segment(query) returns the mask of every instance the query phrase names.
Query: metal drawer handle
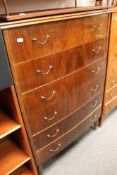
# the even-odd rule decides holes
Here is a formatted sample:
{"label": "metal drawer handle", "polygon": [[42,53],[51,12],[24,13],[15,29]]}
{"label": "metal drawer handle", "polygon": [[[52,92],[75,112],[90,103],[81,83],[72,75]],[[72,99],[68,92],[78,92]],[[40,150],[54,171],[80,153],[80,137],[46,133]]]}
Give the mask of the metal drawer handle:
{"label": "metal drawer handle", "polygon": [[53,116],[50,118],[49,118],[45,116],[44,119],[50,121],[54,120],[57,114],[58,114],[57,111],[55,111]]}
{"label": "metal drawer handle", "polygon": [[96,92],[98,90],[99,86],[100,85],[96,85],[96,87],[91,89],[91,91]]}
{"label": "metal drawer handle", "polygon": [[46,72],[41,71],[43,70],[37,69],[37,73],[40,73],[42,75],[48,75],[53,68],[52,64],[51,66],[50,64],[48,71]]}
{"label": "metal drawer handle", "polygon": [[90,119],[91,122],[93,122],[97,119],[97,115],[95,114],[93,118]]}
{"label": "metal drawer handle", "polygon": [[92,70],[92,73],[99,74],[99,73],[101,69],[102,68],[98,67],[97,70]]}
{"label": "metal drawer handle", "polygon": [[48,40],[50,37],[48,34],[43,42],[38,41],[38,39],[34,37],[33,39],[32,37],[32,41],[35,42],[40,45],[45,45],[48,41]]}
{"label": "metal drawer handle", "polygon": [[60,130],[58,128],[55,133],[52,135],[48,134],[47,137],[49,138],[53,138],[57,135]]}
{"label": "metal drawer handle", "polygon": [[102,24],[97,25],[93,26],[93,27],[96,31],[100,31],[102,28]]}
{"label": "metal drawer handle", "polygon": [[97,106],[98,102],[99,101],[94,101],[96,102],[92,105],[90,105],[91,108],[95,108]]}
{"label": "metal drawer handle", "polygon": [[48,101],[53,99],[53,98],[56,93],[56,91],[53,91],[51,96],[49,97],[47,97],[41,96],[41,99]]}
{"label": "metal drawer handle", "polygon": [[48,150],[51,152],[56,152],[60,149],[61,145],[62,144],[58,144],[57,148]]}
{"label": "metal drawer handle", "polygon": [[116,85],[117,82],[113,80],[112,83],[113,86]]}
{"label": "metal drawer handle", "polygon": [[114,98],[114,95],[111,93],[110,92],[110,97],[113,98]]}
{"label": "metal drawer handle", "polygon": [[101,49],[101,47],[96,48],[98,49],[92,49],[92,52],[96,53],[94,54],[99,54],[99,53]]}

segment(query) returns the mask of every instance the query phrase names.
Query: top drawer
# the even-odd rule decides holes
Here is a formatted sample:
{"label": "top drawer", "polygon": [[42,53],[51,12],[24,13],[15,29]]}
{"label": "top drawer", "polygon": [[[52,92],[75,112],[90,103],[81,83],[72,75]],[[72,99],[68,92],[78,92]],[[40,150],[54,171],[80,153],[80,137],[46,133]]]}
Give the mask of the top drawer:
{"label": "top drawer", "polygon": [[9,52],[9,56],[11,57],[15,64],[29,60],[46,56],[57,53],[61,51],[69,49],[80,45],[94,41],[98,39],[104,38],[107,34],[107,28],[108,16],[109,15],[106,14],[102,15],[84,18],[80,19],[73,19],[55,22],[40,24],[32,26],[21,27],[21,28],[8,29],[4,31],[5,38],[7,47]]}

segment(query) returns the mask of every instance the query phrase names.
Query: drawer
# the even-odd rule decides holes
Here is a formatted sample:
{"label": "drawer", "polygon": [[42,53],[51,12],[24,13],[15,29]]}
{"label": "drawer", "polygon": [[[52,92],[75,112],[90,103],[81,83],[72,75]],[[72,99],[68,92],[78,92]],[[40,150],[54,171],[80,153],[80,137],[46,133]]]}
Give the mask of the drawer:
{"label": "drawer", "polygon": [[113,31],[117,30],[117,13],[113,13],[112,16],[111,29]]}
{"label": "drawer", "polygon": [[[78,110],[78,100],[76,95],[74,93],[74,96],[69,97],[67,100],[61,101],[61,103],[56,104],[51,107],[48,108],[44,110],[39,110],[41,111],[36,114],[34,111],[34,114],[32,116],[28,116],[27,120],[28,120],[29,127],[33,136],[34,136],[38,133],[39,133],[45,129],[48,128],[53,125],[59,121],[61,121],[64,117],[77,110]],[[83,102],[85,103],[82,108],[84,109],[85,108],[88,115],[91,111],[92,111],[99,105],[102,103],[103,92],[100,93],[92,99],[87,102]]]}
{"label": "drawer", "polygon": [[[30,125],[35,121],[39,120],[39,121],[44,119],[41,117],[47,117],[51,118],[51,116],[57,117],[58,115],[54,114],[60,110],[66,115],[67,114],[63,112],[68,109],[69,106],[73,111],[78,108],[84,104],[92,98],[96,96],[99,92],[103,91],[104,85],[105,73],[106,63],[105,65],[106,60],[105,59],[101,59],[100,61],[96,63],[91,65],[86,68],[72,74],[62,79],[44,86],[34,91],[29,92],[21,95],[25,109],[27,116],[28,121]],[[35,126],[30,126],[32,131],[32,134],[36,134],[34,133],[37,132],[38,126],[40,130],[43,129],[39,125],[39,123],[36,123],[37,127]],[[100,67],[100,71],[97,72],[98,67]],[[73,105],[73,110],[72,108]],[[52,110],[53,112],[50,111]]]}
{"label": "drawer", "polygon": [[113,99],[117,98],[117,86],[116,86],[109,91],[105,93],[105,103],[106,103],[113,100]]}
{"label": "drawer", "polygon": [[52,143],[48,145],[40,150],[37,150],[36,154],[37,154],[38,163],[39,162],[44,163],[61,151],[69,145],[79,137],[91,127],[92,127],[95,122],[100,118],[101,113],[101,109],[100,107],[97,111],[92,114],[88,116],[87,117],[86,119],[66,133],[61,137]]}
{"label": "drawer", "polygon": [[5,40],[7,41],[6,44],[9,54],[10,57],[14,63],[15,64],[29,60],[46,56],[50,55],[81,45],[106,37],[107,35],[107,28],[108,16],[109,15],[105,14],[104,15],[100,15],[89,17],[78,19],[73,19],[53,22],[40,24],[36,25],[17,28],[11,29],[6,29],[4,32]]}
{"label": "drawer", "polygon": [[63,119],[47,129],[40,133],[35,134],[35,135],[32,139],[35,146],[35,149],[38,150],[44,147],[52,142],[69,131],[70,130],[77,125],[83,120],[93,111],[98,107],[99,107],[99,105],[101,106],[102,105],[97,103],[99,102],[95,100],[94,102],[94,99],[92,103],[92,101],[88,103],[79,109],[78,109],[71,114],[70,114]]}
{"label": "drawer", "polygon": [[117,59],[116,61],[113,59],[109,59],[107,71],[106,86],[106,91],[116,86],[117,86]]}
{"label": "drawer", "polygon": [[106,57],[107,52],[106,49],[106,39],[102,39],[95,42],[92,42],[88,44],[70,49],[53,55],[37,59],[26,62],[21,63],[14,66],[15,71],[14,76],[18,92],[22,93],[48,83],[65,76],[90,64],[99,59],[103,57]]}
{"label": "drawer", "polygon": [[114,98],[110,101],[109,102],[109,103],[104,104],[103,110],[103,114],[104,116],[108,114],[110,112],[116,107],[117,107],[117,96],[114,97],[116,98]]}

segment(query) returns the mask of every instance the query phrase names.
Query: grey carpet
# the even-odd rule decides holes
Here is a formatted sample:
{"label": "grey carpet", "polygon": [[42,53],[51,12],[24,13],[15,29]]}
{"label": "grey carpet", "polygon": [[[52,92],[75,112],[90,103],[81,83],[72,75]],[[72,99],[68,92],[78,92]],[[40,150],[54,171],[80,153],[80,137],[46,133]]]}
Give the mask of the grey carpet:
{"label": "grey carpet", "polygon": [[45,165],[44,170],[44,175],[117,175],[117,110],[114,110],[105,120],[101,128],[99,128],[95,131],[91,130],[87,132],[84,136],[77,141],[59,155],[54,158],[51,162]]}

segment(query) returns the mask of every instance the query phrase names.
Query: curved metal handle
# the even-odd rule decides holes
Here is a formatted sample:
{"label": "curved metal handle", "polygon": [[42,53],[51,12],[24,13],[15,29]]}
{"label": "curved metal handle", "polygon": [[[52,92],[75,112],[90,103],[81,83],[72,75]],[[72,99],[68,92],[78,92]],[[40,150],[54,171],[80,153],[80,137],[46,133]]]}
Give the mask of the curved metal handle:
{"label": "curved metal handle", "polygon": [[60,130],[58,128],[55,133],[52,135],[48,134],[47,136],[48,138],[52,138],[56,137],[56,136]]}
{"label": "curved metal handle", "polygon": [[33,39],[32,37],[32,41],[40,45],[44,45],[49,41],[47,40],[51,37],[48,35],[47,35],[44,41],[40,42],[39,40],[38,42],[38,39],[34,37]]}
{"label": "curved metal handle", "polygon": [[44,119],[50,121],[54,120],[57,114],[58,114],[57,111],[55,111],[53,116],[50,118],[49,118],[45,116]]}
{"label": "curved metal handle", "polygon": [[99,73],[101,69],[99,66],[96,70],[92,70],[92,73],[99,74]]}
{"label": "curved metal handle", "polygon": [[102,24],[97,25],[93,26],[93,27],[96,31],[100,31],[102,28]]}
{"label": "curved metal handle", "polygon": [[98,90],[99,86],[100,85],[96,85],[96,87],[91,89],[91,91],[96,92]]}
{"label": "curved metal handle", "polygon": [[112,79],[112,84],[113,86],[117,84],[117,82],[113,80]]}
{"label": "curved metal handle", "polygon": [[37,69],[37,73],[40,73],[42,75],[48,75],[53,68],[52,64],[51,66],[50,64],[48,71],[46,72],[41,71],[43,70]]}
{"label": "curved metal handle", "polygon": [[92,49],[92,52],[96,53],[94,54],[99,54],[99,53],[101,49],[101,47],[96,48],[98,49]]}
{"label": "curved metal handle", "polygon": [[97,119],[97,115],[95,114],[93,118],[90,119],[91,122],[93,122]]}
{"label": "curved metal handle", "polygon": [[62,144],[58,144],[57,148],[48,150],[51,152],[56,152],[60,149],[61,145]]}
{"label": "curved metal handle", "polygon": [[97,106],[98,102],[99,101],[94,101],[96,102],[92,105],[90,105],[91,108],[95,108]]}
{"label": "curved metal handle", "polygon": [[42,96],[40,98],[47,101],[52,100],[54,96],[56,93],[56,91],[53,91],[51,96],[50,97],[46,97]]}

